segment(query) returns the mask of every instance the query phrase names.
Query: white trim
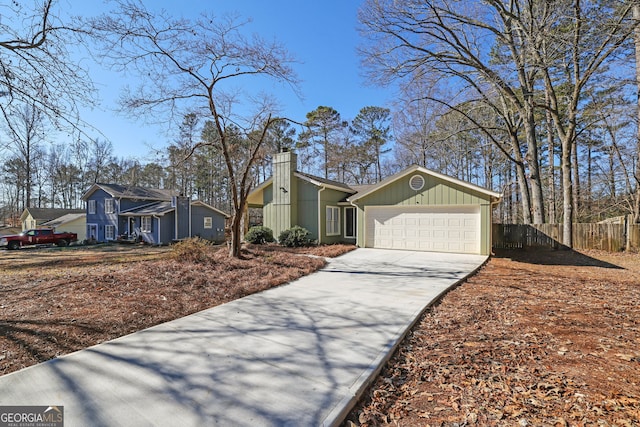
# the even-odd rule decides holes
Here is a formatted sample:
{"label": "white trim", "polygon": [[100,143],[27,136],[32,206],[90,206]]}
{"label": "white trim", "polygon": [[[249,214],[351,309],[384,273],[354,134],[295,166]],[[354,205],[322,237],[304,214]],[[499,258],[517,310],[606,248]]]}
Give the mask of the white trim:
{"label": "white trim", "polygon": [[[85,229],[86,237],[87,239],[91,239],[92,236],[97,242],[98,236],[99,228],[97,223],[87,223],[86,226],[86,231]],[[95,235],[91,236],[91,227],[94,227],[95,229]]]}
{"label": "white trim", "polygon": [[501,194],[492,191],[464,181],[436,172],[430,170],[421,166],[413,165],[402,171],[384,179],[377,184],[348,198],[349,201],[353,202],[362,198],[374,192],[387,185],[415,172],[420,172],[460,186],[486,195],[493,198],[499,199]]}
{"label": "white trim", "polygon": [[[425,180],[423,176],[419,174],[415,174],[409,178],[409,185],[411,189],[415,191],[419,191],[423,189],[425,185]],[[413,184],[416,179],[420,179],[420,184],[415,186]]]}
{"label": "white trim", "polygon": [[[151,233],[153,229],[153,217],[150,215],[146,216],[142,216],[141,218],[140,229],[141,232]],[[149,224],[148,223],[149,227],[145,227],[145,220],[148,220]]]}
{"label": "white trim", "polygon": [[[325,205],[325,236],[338,236],[341,234],[340,207],[331,205]],[[329,214],[328,216],[329,209],[338,211],[336,216],[332,214],[332,218],[336,218],[333,222],[338,221],[335,225],[335,232],[329,233]]]}
{"label": "white trim", "polygon": [[[116,213],[115,200],[114,198],[105,198],[104,201],[104,213],[107,214],[111,214]],[[111,208],[111,210],[107,210],[107,202],[110,202]]]}
{"label": "white trim", "polygon": [[[157,222],[157,241],[153,241],[151,242],[154,244],[161,244],[162,242],[162,236],[161,223],[160,219],[157,215],[153,215]],[[154,239],[154,234],[150,232],[151,236],[152,241],[153,239]]]}
{"label": "white trim", "polygon": [[[115,239],[117,235],[117,228],[115,225],[111,224],[106,224],[105,227],[105,240],[115,240]],[[113,229],[113,237],[109,238],[108,236],[107,238],[107,228],[109,228]]]}
{"label": "white trim", "polygon": [[96,201],[95,199],[91,199],[87,201],[87,210],[88,214],[96,214]]}

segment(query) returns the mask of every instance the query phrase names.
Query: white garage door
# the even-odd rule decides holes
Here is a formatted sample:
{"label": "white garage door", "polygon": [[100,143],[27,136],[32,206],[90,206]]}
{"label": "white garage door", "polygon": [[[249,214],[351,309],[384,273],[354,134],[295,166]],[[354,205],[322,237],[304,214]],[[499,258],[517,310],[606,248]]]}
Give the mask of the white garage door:
{"label": "white garage door", "polygon": [[365,208],[366,222],[366,247],[462,253],[480,253],[480,206],[457,206],[435,207],[413,206],[395,206],[393,207],[369,207]]}

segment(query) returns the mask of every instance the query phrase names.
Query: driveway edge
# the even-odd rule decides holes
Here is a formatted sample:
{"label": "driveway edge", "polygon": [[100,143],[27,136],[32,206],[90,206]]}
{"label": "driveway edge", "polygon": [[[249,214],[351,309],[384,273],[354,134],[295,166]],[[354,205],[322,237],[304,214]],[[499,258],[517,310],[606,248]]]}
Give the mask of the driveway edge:
{"label": "driveway edge", "polygon": [[391,344],[381,351],[376,358],[349,389],[349,393],[336,405],[320,425],[323,427],[339,427],[364,394],[377,378],[385,365],[395,353],[399,346],[424,313],[431,308],[439,303],[445,295],[459,286],[477,273],[482,268],[486,265],[490,258],[488,255],[485,260],[476,268],[444,290],[415,313],[412,320],[408,322],[399,329],[398,334]]}

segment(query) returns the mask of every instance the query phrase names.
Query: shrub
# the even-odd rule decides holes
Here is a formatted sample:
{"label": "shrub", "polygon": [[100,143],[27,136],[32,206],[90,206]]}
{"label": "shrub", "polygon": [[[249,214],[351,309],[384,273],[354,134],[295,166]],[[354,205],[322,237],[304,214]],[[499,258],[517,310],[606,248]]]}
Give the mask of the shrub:
{"label": "shrub", "polygon": [[177,261],[186,262],[203,263],[207,261],[212,257],[213,251],[212,242],[196,237],[186,239],[172,245],[171,257]]}
{"label": "shrub", "polygon": [[245,236],[245,240],[250,243],[257,244],[261,244],[270,243],[275,241],[273,234],[273,232],[270,228],[262,226],[255,226],[250,228]]}
{"label": "shrub", "polygon": [[311,244],[310,233],[307,229],[299,226],[295,226],[290,229],[282,231],[279,236],[279,242],[282,246],[291,247],[298,247],[307,246]]}

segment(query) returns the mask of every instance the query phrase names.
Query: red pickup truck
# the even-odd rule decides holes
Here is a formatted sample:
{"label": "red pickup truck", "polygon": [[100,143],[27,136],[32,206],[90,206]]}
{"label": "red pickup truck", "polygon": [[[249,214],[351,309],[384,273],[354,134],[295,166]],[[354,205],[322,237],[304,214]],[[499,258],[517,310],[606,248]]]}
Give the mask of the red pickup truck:
{"label": "red pickup truck", "polygon": [[60,246],[67,246],[72,242],[77,242],[77,234],[68,232],[56,233],[51,229],[31,229],[16,235],[10,235],[0,236],[0,247],[6,247],[11,250],[30,245],[53,244]]}

